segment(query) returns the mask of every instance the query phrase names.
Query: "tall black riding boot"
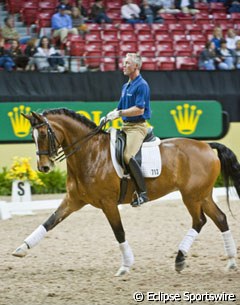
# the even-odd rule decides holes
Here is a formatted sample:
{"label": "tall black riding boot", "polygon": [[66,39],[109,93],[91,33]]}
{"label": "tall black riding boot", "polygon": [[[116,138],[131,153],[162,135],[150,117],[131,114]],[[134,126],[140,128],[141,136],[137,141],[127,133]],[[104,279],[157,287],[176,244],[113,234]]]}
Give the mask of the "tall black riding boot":
{"label": "tall black riding boot", "polygon": [[130,204],[134,207],[135,207],[139,206],[145,202],[149,201],[148,200],[144,178],[140,167],[135,158],[133,157],[132,157],[129,162],[128,166],[130,170],[130,174],[135,184],[137,192],[137,198],[133,200],[134,201]]}

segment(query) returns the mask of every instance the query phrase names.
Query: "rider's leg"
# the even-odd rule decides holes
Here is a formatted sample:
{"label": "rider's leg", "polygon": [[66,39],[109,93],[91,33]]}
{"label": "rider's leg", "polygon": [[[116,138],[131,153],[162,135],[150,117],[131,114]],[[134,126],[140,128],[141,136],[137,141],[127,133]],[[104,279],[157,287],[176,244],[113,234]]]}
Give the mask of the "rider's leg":
{"label": "rider's leg", "polygon": [[142,145],[143,141],[147,134],[147,123],[124,123],[122,130],[126,133],[126,145],[124,153],[124,160],[128,167],[130,171],[131,176],[133,179],[138,194],[137,199],[132,202],[132,206],[138,206],[148,200],[147,197],[145,184],[143,176],[140,167],[134,158],[137,153]]}

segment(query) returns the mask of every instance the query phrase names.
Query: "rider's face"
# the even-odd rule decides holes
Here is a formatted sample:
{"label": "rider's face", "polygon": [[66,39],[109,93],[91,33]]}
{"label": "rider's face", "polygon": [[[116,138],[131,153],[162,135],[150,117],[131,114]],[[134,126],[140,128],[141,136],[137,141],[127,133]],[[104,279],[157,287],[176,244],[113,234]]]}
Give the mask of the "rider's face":
{"label": "rider's face", "polygon": [[136,71],[137,67],[137,65],[132,59],[130,56],[126,56],[126,57],[123,62],[123,71],[124,75],[127,75],[128,76],[132,74]]}

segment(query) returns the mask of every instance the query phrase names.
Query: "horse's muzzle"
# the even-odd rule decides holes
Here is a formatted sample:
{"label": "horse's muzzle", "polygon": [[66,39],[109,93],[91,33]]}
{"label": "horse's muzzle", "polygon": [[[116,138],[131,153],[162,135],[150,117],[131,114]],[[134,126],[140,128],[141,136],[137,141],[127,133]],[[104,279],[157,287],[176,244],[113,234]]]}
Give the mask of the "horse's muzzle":
{"label": "horse's muzzle", "polygon": [[50,167],[48,166],[40,166],[39,169],[40,172],[48,173],[50,171]]}

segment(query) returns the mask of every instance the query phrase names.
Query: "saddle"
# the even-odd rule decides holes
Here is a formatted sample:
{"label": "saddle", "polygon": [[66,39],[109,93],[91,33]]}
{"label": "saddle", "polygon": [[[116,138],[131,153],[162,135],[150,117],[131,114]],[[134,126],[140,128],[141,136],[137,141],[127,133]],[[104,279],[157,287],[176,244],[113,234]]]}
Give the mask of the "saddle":
{"label": "saddle", "polygon": [[[154,135],[152,128],[149,128],[148,132],[143,142],[143,144],[138,152],[135,157],[141,168],[144,178],[154,178],[160,175],[161,171],[161,159],[159,146],[161,142],[159,138]],[[125,197],[127,189],[128,181],[130,177],[123,157],[126,144],[126,134],[122,131],[110,128],[110,147],[112,162],[116,172],[120,179],[121,179],[120,192],[118,203],[122,203]]]}
{"label": "saddle", "polygon": [[[124,174],[127,174],[128,172],[126,165],[124,161],[124,152],[126,144],[126,136],[125,132],[121,130],[117,130],[116,135],[116,143],[115,150],[116,158],[118,162],[123,169],[124,170]],[[156,137],[153,132],[153,128],[148,128],[148,132],[146,136],[143,141],[143,143],[156,141]],[[142,146],[136,155],[135,158],[141,168],[142,160]]]}

